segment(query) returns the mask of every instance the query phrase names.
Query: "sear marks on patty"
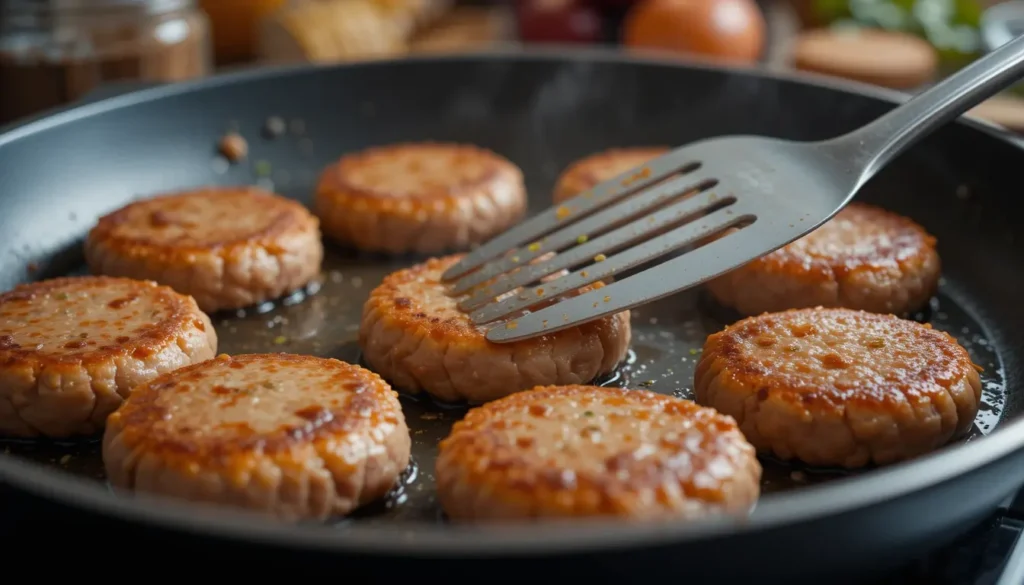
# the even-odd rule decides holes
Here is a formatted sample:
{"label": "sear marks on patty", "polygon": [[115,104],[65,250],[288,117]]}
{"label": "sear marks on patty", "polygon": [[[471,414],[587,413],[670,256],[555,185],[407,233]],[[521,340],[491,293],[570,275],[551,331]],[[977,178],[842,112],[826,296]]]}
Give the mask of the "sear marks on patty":
{"label": "sear marks on patty", "polygon": [[731,418],[689,401],[647,391],[587,386],[552,386],[523,391],[471,410],[440,445],[436,468],[439,498],[447,515],[455,520],[484,521],[536,518],[608,516],[647,521],[703,517],[717,514],[746,515],[758,499],[761,470],[753,449]]}
{"label": "sear marks on patty", "polygon": [[285,521],[320,520],[347,513],[359,506],[385,496],[410,461],[410,436],[396,394],[376,373],[335,360],[285,354],[250,354],[231,357],[224,356],[159,377],[135,390],[126,403],[110,417],[103,443],[103,458],[110,481],[115,487],[243,508],[273,516]]}
{"label": "sear marks on patty", "polygon": [[935,238],[911,220],[874,206],[854,202],[838,213],[833,219],[803,238],[708,283],[708,290],[719,303],[747,315],[818,306],[839,307],[903,315],[922,309],[937,291],[941,268]]}
{"label": "sear marks on patty", "polygon": [[95,433],[104,427],[107,416],[120,406],[133,388],[165,372],[214,357],[217,347],[217,336],[209,318],[196,305],[193,299],[151,282],[107,277],[75,277],[54,279],[19,286],[0,296],[0,434],[7,436],[61,438]]}
{"label": "sear marks on patty", "polygon": [[94,273],[154,280],[194,297],[203,310],[209,312],[240,308],[277,298],[307,284],[318,276],[323,256],[318,220],[299,203],[255,188],[243,187],[211,187],[137,201],[101,218],[89,234],[85,249],[87,262]]}
{"label": "sear marks on patty", "polygon": [[668,147],[631,147],[613,149],[593,154],[576,161],[566,168],[556,181],[553,197],[555,204],[564,201],[592,188],[598,184],[641,165],[668,152]]}
{"label": "sear marks on patty", "polygon": [[522,173],[512,162],[492,152],[475,146],[443,143],[408,143],[374,148],[345,156],[322,172],[315,198],[315,211],[322,221],[325,235],[342,244],[368,251],[396,254],[459,251],[486,240],[516,223],[525,215],[527,202]]}
{"label": "sear marks on patty", "polygon": [[461,257],[456,255],[437,259],[389,275],[371,294],[364,306],[359,338],[365,362],[398,388],[414,394],[424,392],[444,401],[484,402],[539,385],[587,383],[602,375],[612,372],[627,355],[631,334],[628,311],[532,339],[506,344],[496,344],[486,340],[484,329],[473,324],[448,293],[440,275]]}
{"label": "sear marks on patty", "polygon": [[797,458],[809,464],[852,468],[900,461],[924,454],[970,431],[981,401],[981,379],[966,350],[946,333],[894,316],[844,309],[815,308],[794,310],[748,318],[709,336],[695,374],[695,393],[697,401],[734,417],[747,437],[759,450],[786,459]]}

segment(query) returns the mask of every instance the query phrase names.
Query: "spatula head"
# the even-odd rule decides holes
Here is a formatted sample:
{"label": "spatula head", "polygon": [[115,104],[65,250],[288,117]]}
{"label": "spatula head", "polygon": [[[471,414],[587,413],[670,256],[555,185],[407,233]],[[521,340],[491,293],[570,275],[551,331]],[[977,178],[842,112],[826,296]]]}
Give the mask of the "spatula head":
{"label": "spatula head", "polygon": [[[494,342],[508,342],[553,332],[625,310],[692,287],[738,267],[807,234],[840,211],[856,187],[857,176],[822,143],[799,143],[759,137],[729,137],[707,140],[677,149],[636,169],[628,171],[530,219],[467,255],[444,275],[475,323],[490,326],[486,337]],[[597,290],[582,288],[642,266],[646,269]]]}

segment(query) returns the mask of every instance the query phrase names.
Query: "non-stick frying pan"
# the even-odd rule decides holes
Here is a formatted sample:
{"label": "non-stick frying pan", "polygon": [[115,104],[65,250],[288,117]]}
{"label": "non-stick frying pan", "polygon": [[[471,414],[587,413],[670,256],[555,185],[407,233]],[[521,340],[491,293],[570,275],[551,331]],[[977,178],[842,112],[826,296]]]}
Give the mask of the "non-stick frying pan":
{"label": "non-stick frying pan", "polygon": [[[374,569],[384,579],[435,574],[535,578],[557,572],[576,578],[640,578],[645,574],[719,584],[739,578],[792,583],[798,577],[828,582],[890,565],[965,532],[1024,482],[1024,268],[1019,260],[1024,244],[1012,206],[1018,201],[1024,151],[979,123],[959,122],[937,133],[889,167],[858,196],[914,218],[937,236],[945,274],[939,296],[920,318],[955,334],[985,369],[985,405],[969,438],[920,460],[850,475],[765,460],[765,495],[748,522],[656,525],[595,522],[477,529],[447,525],[432,500],[432,461],[435,444],[464,410],[405,399],[418,469],[387,501],[329,526],[283,526],[232,513],[161,500],[115,496],[102,480],[97,443],[8,442],[0,446],[0,480],[35,498],[35,515],[60,507],[59,539],[88,547],[85,518],[117,526],[117,549],[162,554],[152,539],[174,548],[177,560],[217,545],[218,564],[243,559],[248,566],[271,563],[344,574]],[[750,133],[811,140],[844,133],[890,109],[898,97],[855,86],[812,83],[771,75],[588,51],[570,54],[541,52],[423,58],[335,67],[245,72],[189,84],[154,88],[74,108],[19,126],[0,136],[0,286],[80,271],[80,240],[98,216],[136,197],[206,184],[261,183],[307,202],[319,170],[343,153],[373,145],[412,140],[449,140],[478,144],[504,154],[524,169],[534,210],[547,205],[555,177],[572,160],[608,147],[683,143],[717,134]],[[329,245],[322,288],[280,303],[215,318],[223,352],[286,351],[360,360],[354,334],[362,300],[383,274],[416,259],[367,257]],[[604,382],[688,395],[696,353],[708,333],[735,319],[691,291],[640,309],[635,317],[634,360]],[[237,130],[249,140],[250,158],[232,166],[217,158],[215,144],[228,130]],[[290,121],[289,133],[272,140],[261,135],[266,120],[275,115]]]}

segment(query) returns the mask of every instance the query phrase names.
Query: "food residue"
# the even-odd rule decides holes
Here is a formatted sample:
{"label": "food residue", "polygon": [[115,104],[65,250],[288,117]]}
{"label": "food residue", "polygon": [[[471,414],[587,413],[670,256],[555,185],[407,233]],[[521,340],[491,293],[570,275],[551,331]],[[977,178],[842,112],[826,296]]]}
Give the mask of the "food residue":
{"label": "food residue", "polygon": [[231,162],[238,162],[245,159],[248,153],[248,143],[241,135],[232,132],[224,135],[219,144],[219,151]]}
{"label": "food residue", "polygon": [[267,119],[265,123],[264,130],[266,136],[271,139],[274,139],[284,134],[287,130],[285,121],[279,117],[274,116]]}

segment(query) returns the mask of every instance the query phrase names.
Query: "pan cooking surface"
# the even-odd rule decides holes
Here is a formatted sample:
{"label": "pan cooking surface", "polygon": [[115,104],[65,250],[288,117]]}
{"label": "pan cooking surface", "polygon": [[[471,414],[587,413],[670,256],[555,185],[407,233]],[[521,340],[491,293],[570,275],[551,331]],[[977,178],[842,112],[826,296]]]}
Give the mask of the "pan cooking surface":
{"label": "pan cooking surface", "polygon": [[[548,206],[556,175],[574,160],[606,148],[684,143],[720,134],[749,133],[808,140],[840,134],[884,112],[882,104],[854,94],[699,69],[541,60],[520,62],[473,60],[434,63],[430,68],[403,63],[383,67],[303,72],[205,88],[74,121],[1,146],[0,184],[5,206],[0,225],[8,240],[0,243],[0,277],[5,287],[27,279],[26,264],[39,264],[38,279],[81,271],[81,239],[97,217],[135,197],[208,184],[256,184],[308,203],[320,169],[342,154],[369,146],[403,141],[436,140],[463,142],[490,148],[522,167],[534,212]],[[1020,153],[963,126],[945,131],[886,170],[857,197],[915,219],[937,237],[946,277],[928,312],[917,317],[954,335],[983,369],[984,405],[966,442],[978,439],[1021,411],[1020,394],[1003,392],[1019,380],[1020,306],[1009,292],[1024,285],[1017,262],[1020,247],[1003,205],[1015,189],[1003,184]],[[385,274],[419,261],[355,255],[328,242],[321,282],[304,293],[234,314],[213,316],[223,353],[286,352],[361,361],[356,334],[363,301]],[[692,398],[693,371],[706,336],[739,318],[712,304],[698,291],[689,291],[642,307],[633,313],[633,340],[629,363],[601,382]],[[407,526],[443,521],[434,499],[433,472],[435,446],[466,407],[435,404],[430,399],[401,398],[413,440],[413,461],[404,485],[384,501],[361,510],[338,525],[398,521]],[[104,482],[98,439],[69,442],[0,440],[0,451],[30,459],[59,470]],[[764,495],[842,479],[844,471],[816,470],[764,459]],[[227,130],[237,130],[249,140],[250,160],[233,166],[215,156],[216,144]],[[273,115],[289,119],[289,134],[273,141],[261,136],[264,122]],[[402,87],[384,92],[385,81]]]}
{"label": "pan cooking surface", "polygon": [[[361,363],[357,335],[363,300],[387,273],[416,262],[415,258],[402,261],[362,258],[328,244],[321,282],[277,302],[214,318],[222,354],[284,352],[336,358],[353,363]],[[716,306],[699,291],[688,291],[633,311],[634,339],[628,362],[598,384],[642,388],[692,399],[693,372],[706,336],[739,318]],[[433,470],[436,445],[465,411],[465,405],[442,405],[428,398],[403,396],[402,404],[413,439],[413,464],[406,472],[404,485],[394,490],[385,501],[367,507],[341,523],[389,521],[418,522],[443,521],[435,500]],[[1004,383],[1000,358],[979,324],[959,306],[955,298],[944,291],[932,301],[931,309],[916,317],[952,334],[969,350],[975,363],[983,367],[984,402],[968,441],[987,433],[997,424],[1003,409]],[[94,440],[75,442],[5,441],[3,450],[104,482],[99,442]],[[845,471],[815,469],[764,459],[765,475],[762,484],[764,494],[842,477]]]}

